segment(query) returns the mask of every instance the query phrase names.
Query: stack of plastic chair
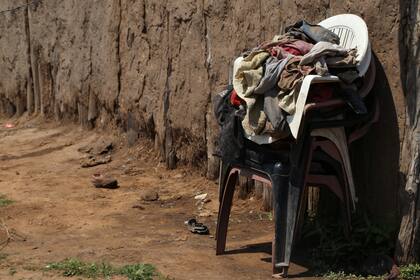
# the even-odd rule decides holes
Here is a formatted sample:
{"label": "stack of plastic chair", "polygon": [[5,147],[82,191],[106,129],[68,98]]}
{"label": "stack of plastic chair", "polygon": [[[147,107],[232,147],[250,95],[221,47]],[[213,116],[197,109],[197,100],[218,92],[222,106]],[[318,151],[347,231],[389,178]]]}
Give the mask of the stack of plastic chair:
{"label": "stack of plastic chair", "polygon": [[[216,254],[219,255],[225,252],[228,224],[236,182],[239,175],[263,182],[272,188],[275,229],[272,252],[273,275],[287,277],[291,254],[298,221],[304,207],[303,197],[308,186],[320,186],[328,188],[339,200],[349,227],[351,226],[350,215],[357,201],[348,151],[348,144],[364,135],[369,129],[370,125],[378,119],[379,110],[376,99],[372,94],[368,95],[374,83],[376,70],[371,51],[366,23],[360,17],[350,14],[342,14],[327,19],[318,24],[337,34],[340,38],[340,45],[347,48],[357,48],[358,71],[364,82],[359,92],[368,106],[369,112],[364,115],[348,114],[344,117],[322,118],[317,117],[320,111],[347,108],[345,102],[339,98],[317,103],[308,103],[307,99],[312,85],[319,83],[340,83],[339,77],[331,75],[325,76],[309,75],[304,78],[298,97],[296,112],[288,121],[294,140],[279,140],[267,135],[238,135],[245,138],[245,159],[240,162],[221,162],[219,185],[219,212],[216,236],[217,241]],[[330,168],[323,169],[315,168],[317,164],[321,166],[329,165]],[[331,169],[335,172],[325,172]]]}

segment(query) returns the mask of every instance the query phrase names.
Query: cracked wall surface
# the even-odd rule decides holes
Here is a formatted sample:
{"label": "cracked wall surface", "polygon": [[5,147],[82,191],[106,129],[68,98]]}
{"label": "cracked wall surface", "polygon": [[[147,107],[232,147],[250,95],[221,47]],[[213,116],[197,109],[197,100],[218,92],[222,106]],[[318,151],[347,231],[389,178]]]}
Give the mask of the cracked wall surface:
{"label": "cracked wall surface", "polygon": [[[398,33],[400,20],[399,5],[395,0],[374,1],[280,0],[251,1],[203,0],[168,1],[146,0],[43,0],[40,4],[12,12],[0,14],[0,112],[9,116],[22,114],[26,112],[43,115],[50,118],[76,121],[86,127],[117,127],[127,132],[130,145],[139,137],[154,138],[156,148],[168,167],[172,168],[179,164],[193,164],[213,178],[217,173],[217,161],[212,156],[217,129],[210,104],[211,95],[223,89],[228,80],[233,60],[240,52],[272,37],[302,17],[311,22],[316,22],[333,15],[343,13],[354,13],[363,17],[368,25],[373,48],[381,65],[382,81],[376,87],[377,91],[389,95],[384,98],[384,116],[368,137],[355,145],[355,157],[361,168],[355,172],[365,179],[359,188],[369,198],[387,191],[386,202],[396,206],[396,186],[399,182],[398,168],[399,152],[399,131],[404,129],[404,97],[401,89]],[[1,0],[0,11],[25,3],[24,0]],[[362,149],[371,145],[373,154],[370,158]],[[396,150],[389,155],[384,155],[383,150]],[[374,175],[382,169],[383,176]],[[377,138],[382,138],[381,144],[377,143]],[[391,165],[382,162],[393,161]]]}

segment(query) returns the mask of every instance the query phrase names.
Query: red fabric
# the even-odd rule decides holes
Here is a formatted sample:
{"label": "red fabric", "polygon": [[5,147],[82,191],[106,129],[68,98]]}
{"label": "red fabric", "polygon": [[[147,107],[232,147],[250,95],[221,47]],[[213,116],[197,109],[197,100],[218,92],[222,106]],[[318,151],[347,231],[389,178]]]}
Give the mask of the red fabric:
{"label": "red fabric", "polygon": [[241,104],[242,100],[237,94],[235,90],[232,90],[231,97],[230,95],[230,100],[231,104],[237,107],[239,107]]}
{"label": "red fabric", "polygon": [[265,50],[269,51],[272,56],[275,57],[280,58],[278,59],[284,58],[289,54],[291,54],[297,56],[302,56],[309,52],[312,48],[313,44],[300,40],[294,40],[287,42],[281,41],[277,43],[276,42],[268,43],[265,44],[260,47]]}
{"label": "red fabric", "polygon": [[278,57],[278,52],[277,48],[273,47],[274,48],[268,49],[271,55],[271,56],[276,57]]}
{"label": "red fabric", "polygon": [[302,54],[299,49],[295,48],[291,46],[286,46],[282,47],[283,50],[287,52],[296,56],[301,56]]}
{"label": "red fabric", "polygon": [[282,47],[290,47],[295,49],[299,51],[300,55],[304,55],[306,54],[312,49],[313,45],[313,44],[300,40],[298,40],[296,41],[284,44]]}
{"label": "red fabric", "polygon": [[296,48],[289,46],[282,47],[276,46],[273,47],[269,49],[270,55],[274,57],[281,58],[286,57],[288,53],[296,56],[300,56],[302,55],[300,51]]}
{"label": "red fabric", "polygon": [[269,48],[270,53],[273,57],[280,58],[282,58],[282,51],[280,47],[274,47],[270,49]]}
{"label": "red fabric", "polygon": [[323,102],[329,100],[333,97],[333,89],[331,85],[325,84],[314,84],[313,86],[312,84],[309,94],[309,102],[314,102],[318,103],[319,102]]}

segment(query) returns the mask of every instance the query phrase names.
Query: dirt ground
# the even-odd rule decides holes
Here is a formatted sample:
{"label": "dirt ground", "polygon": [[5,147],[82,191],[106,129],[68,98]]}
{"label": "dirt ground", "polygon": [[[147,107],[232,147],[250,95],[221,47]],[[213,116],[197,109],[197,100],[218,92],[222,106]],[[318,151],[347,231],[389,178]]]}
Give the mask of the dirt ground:
{"label": "dirt ground", "polygon": [[[160,272],[175,279],[271,279],[271,242],[273,231],[273,225],[267,214],[259,211],[259,202],[251,199],[235,201],[230,224],[227,247],[231,254],[216,256],[214,235],[217,213],[217,184],[188,169],[166,170],[163,164],[158,161],[150,143],[144,141],[132,148],[127,148],[123,137],[113,137],[115,146],[110,163],[89,168],[82,168],[79,161],[86,155],[78,150],[97,141],[104,132],[83,130],[76,126],[42,122],[35,120],[0,120],[0,193],[15,202],[11,205],[0,208],[0,218],[11,233],[12,241],[0,251],[0,279],[65,279],[56,273],[42,271],[46,264],[73,257],[92,262],[104,261],[119,265],[143,262],[154,264]],[[112,190],[94,188],[89,179],[96,172],[109,173],[119,180],[120,188]],[[193,235],[187,231],[183,221],[195,216],[210,227],[210,236]],[[140,200],[140,193],[146,190],[156,190],[160,197],[158,201],[148,202]],[[200,211],[193,196],[206,192],[211,200]],[[304,267],[294,264],[291,273],[298,276],[306,271]],[[5,128],[5,122],[16,124],[14,128]]]}

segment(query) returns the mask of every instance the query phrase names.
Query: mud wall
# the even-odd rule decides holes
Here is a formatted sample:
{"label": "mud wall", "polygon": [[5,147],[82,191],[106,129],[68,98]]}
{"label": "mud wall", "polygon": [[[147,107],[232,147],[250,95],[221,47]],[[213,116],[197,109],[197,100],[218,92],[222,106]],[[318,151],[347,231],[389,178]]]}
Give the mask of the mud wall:
{"label": "mud wall", "polygon": [[[358,184],[359,195],[374,212],[384,217],[397,208],[399,176],[400,133],[404,130],[405,116],[400,76],[399,41],[400,18],[399,3],[394,0],[363,1],[359,0],[336,1],[322,0],[276,0],[253,1],[203,0],[168,1],[146,0],[65,0],[44,0],[27,8],[0,14],[0,113],[18,116],[26,112],[51,118],[77,121],[85,127],[118,127],[128,132],[129,145],[142,136],[153,138],[162,157],[171,169],[177,164],[191,164],[207,171],[208,177],[214,177],[217,172],[217,162],[212,155],[217,127],[213,119],[210,103],[211,95],[221,90],[227,82],[233,59],[243,50],[270,38],[302,17],[314,23],[333,15],[343,13],[354,13],[363,17],[368,24],[373,48],[381,65],[378,70],[379,78],[375,89],[381,96],[382,119],[369,135],[352,147]],[[27,3],[25,0],[1,0],[0,11]],[[383,211],[383,202],[391,211]]]}

